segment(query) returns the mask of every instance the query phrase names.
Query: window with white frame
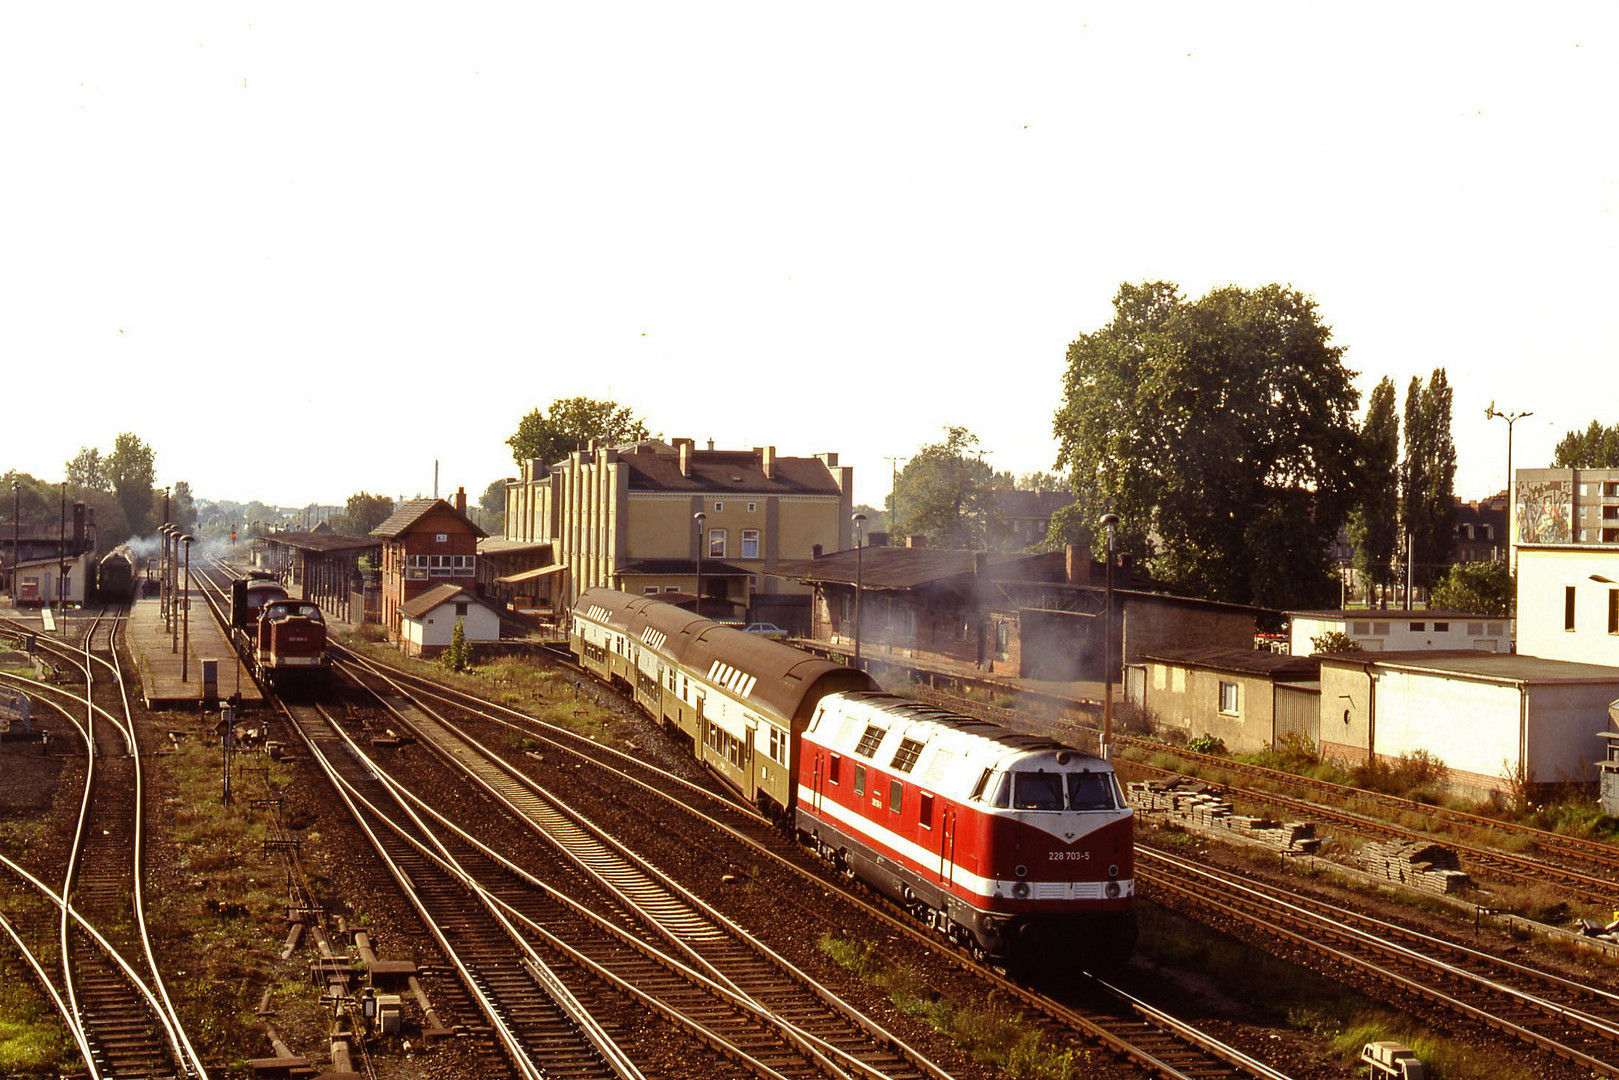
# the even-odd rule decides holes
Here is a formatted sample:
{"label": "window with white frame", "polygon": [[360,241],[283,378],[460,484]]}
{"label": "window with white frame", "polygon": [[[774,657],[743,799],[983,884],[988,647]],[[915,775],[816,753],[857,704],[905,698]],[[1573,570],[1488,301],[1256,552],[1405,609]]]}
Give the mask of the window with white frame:
{"label": "window with white frame", "polygon": [[429,555],[408,555],[406,559],[406,578],[412,580],[426,580],[429,575]]}
{"label": "window with white frame", "polygon": [[475,577],[476,555],[456,555],[451,557],[452,563],[453,577]]}
{"label": "window with white frame", "polygon": [[747,505],[747,509],[750,514],[756,512],[757,503],[749,502]]}
{"label": "window with white frame", "polygon": [[1239,703],[1238,684],[1221,681],[1219,685],[1219,710],[1222,714],[1235,716],[1239,714]]}
{"label": "window with white frame", "polygon": [[666,585],[663,590],[666,593],[675,593],[679,592],[679,586],[675,585]]}
{"label": "window with white frame", "polygon": [[727,530],[722,528],[709,529],[709,537],[707,558],[726,558]]}
{"label": "window with white frame", "polygon": [[660,591],[660,587],[655,585],[643,586],[643,593],[646,595],[657,595]]}
{"label": "window with white frame", "polygon": [[716,501],[713,505],[714,512],[723,512],[724,504],[723,502]]}
{"label": "window with white frame", "polygon": [[451,576],[451,555],[430,555],[429,577],[446,577]]}
{"label": "window with white frame", "polygon": [[444,533],[437,533],[435,536],[435,543],[444,543],[448,542],[448,534]]}
{"label": "window with white frame", "polygon": [[742,546],[741,557],[745,559],[757,559],[759,555],[759,529],[743,529],[741,533],[741,542]]}

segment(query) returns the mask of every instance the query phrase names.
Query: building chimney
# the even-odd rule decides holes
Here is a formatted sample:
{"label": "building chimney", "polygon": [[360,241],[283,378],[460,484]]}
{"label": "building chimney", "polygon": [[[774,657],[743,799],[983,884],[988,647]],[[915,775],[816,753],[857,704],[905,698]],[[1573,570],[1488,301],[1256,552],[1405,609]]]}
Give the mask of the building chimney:
{"label": "building chimney", "polygon": [[76,548],[82,550],[85,546],[86,504],[82,502],[75,502],[73,508],[73,541]]}
{"label": "building chimney", "polygon": [[465,515],[467,510],[467,498],[464,486],[458,488],[458,490],[454,498],[454,506],[458,513]]}
{"label": "building chimney", "polygon": [[689,438],[675,438],[674,442],[678,455],[679,470],[682,476],[690,476],[691,462],[691,456],[694,446],[694,441]]}
{"label": "building chimney", "polygon": [[1090,585],[1092,576],[1092,558],[1088,548],[1082,548],[1077,545],[1070,544],[1065,547],[1065,577],[1068,584],[1077,585]]}
{"label": "building chimney", "polygon": [[761,461],[762,471],[766,479],[773,479],[776,456],[776,447],[768,446],[758,450]]}
{"label": "building chimney", "polygon": [[715,449],[714,440],[711,436],[707,441],[707,449],[712,452]]}

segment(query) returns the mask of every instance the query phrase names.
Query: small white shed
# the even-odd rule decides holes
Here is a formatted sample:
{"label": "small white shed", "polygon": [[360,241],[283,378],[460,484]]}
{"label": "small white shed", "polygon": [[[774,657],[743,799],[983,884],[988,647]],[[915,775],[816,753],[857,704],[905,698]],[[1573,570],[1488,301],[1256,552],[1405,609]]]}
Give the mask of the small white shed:
{"label": "small white shed", "polygon": [[451,644],[456,624],[463,623],[465,640],[469,642],[500,640],[500,616],[480,601],[466,588],[452,584],[442,584],[401,605],[401,647],[409,655],[430,657],[441,653]]}
{"label": "small white shed", "polygon": [[1324,755],[1355,761],[1390,760],[1419,749],[1436,756],[1451,770],[1451,786],[1477,793],[1511,790],[1517,780],[1532,785],[1593,780],[1606,749],[1600,733],[1608,727],[1608,706],[1619,694],[1619,668],[1518,655],[1456,650],[1442,653],[1340,654],[1321,657],[1321,748]]}

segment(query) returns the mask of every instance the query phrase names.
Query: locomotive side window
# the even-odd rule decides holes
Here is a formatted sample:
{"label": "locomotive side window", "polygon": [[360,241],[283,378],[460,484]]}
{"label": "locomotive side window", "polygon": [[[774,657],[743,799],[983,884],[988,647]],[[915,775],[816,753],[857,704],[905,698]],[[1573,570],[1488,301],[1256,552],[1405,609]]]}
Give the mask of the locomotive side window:
{"label": "locomotive side window", "polygon": [[868,725],[856,748],[856,753],[866,757],[872,757],[882,740],[885,731],[876,725]]}
{"label": "locomotive side window", "polygon": [[969,798],[975,800],[979,798],[983,793],[992,773],[992,769],[984,768],[981,773],[970,794]]}
{"label": "locomotive side window", "polygon": [[1094,772],[1077,772],[1068,774],[1068,803],[1071,810],[1081,811],[1090,810],[1116,810],[1113,787],[1108,773]]}
{"label": "locomotive side window", "polygon": [[918,759],[923,744],[919,741],[910,739],[903,739],[891,762],[892,767],[898,771],[907,773],[911,771]]}
{"label": "locomotive side window", "polygon": [[1047,811],[1061,811],[1063,807],[1063,782],[1061,774],[1020,772],[1013,775],[1015,783],[1014,808],[1020,810]]}
{"label": "locomotive side window", "polygon": [[934,796],[925,792],[919,792],[919,823],[922,828],[931,830],[933,826],[933,808]]}
{"label": "locomotive side window", "polygon": [[855,767],[854,788],[854,794],[857,796],[864,796],[866,789],[866,769],[864,765],[856,763]]}
{"label": "locomotive side window", "polygon": [[1011,778],[1009,774],[1002,774],[995,783],[994,794],[988,800],[992,806],[1003,809],[1008,808],[1010,803]]}
{"label": "locomotive side window", "polygon": [[895,779],[890,781],[889,790],[889,808],[891,812],[897,813],[901,811],[903,794],[903,785],[901,781]]}
{"label": "locomotive side window", "polygon": [[829,755],[827,771],[827,779],[830,784],[837,785],[841,783],[841,770],[842,756],[834,753]]}

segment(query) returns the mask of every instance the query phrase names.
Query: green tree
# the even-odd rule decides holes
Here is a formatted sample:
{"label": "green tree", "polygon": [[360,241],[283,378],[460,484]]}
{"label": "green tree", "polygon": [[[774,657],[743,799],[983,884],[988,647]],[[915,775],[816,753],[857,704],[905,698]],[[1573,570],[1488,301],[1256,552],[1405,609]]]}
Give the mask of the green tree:
{"label": "green tree", "polygon": [[141,536],[147,532],[151,523],[152,487],[155,474],[155,455],[150,446],[131,433],[120,433],[116,438],[114,448],[106,462],[106,472],[132,535]]}
{"label": "green tree", "polygon": [[446,669],[453,672],[463,672],[468,665],[468,648],[465,637],[464,620],[457,619],[453,630],[451,642],[442,655],[441,662]]}
{"label": "green tree", "polygon": [[1363,651],[1362,645],[1355,639],[1342,631],[1332,630],[1311,637],[1312,654],[1321,654],[1354,653]]}
{"label": "green tree", "polygon": [[896,521],[902,536],[924,536],[931,547],[983,550],[1000,527],[1001,513],[997,492],[1012,489],[1011,475],[995,472],[983,458],[978,438],[962,426],[946,426],[943,441],[923,446],[907,461],[888,500],[890,512],[896,503],[902,512]]}
{"label": "green tree", "polygon": [[1368,602],[1372,597],[1374,583],[1388,585],[1393,579],[1393,559],[1397,549],[1400,511],[1399,492],[1399,422],[1396,406],[1397,392],[1392,378],[1384,377],[1373,390],[1359,438],[1356,466],[1354,504],[1350,514],[1349,530],[1354,549],[1355,565],[1368,583]]}
{"label": "green tree", "polygon": [[531,459],[537,459],[547,464],[557,461],[594,440],[615,444],[634,442],[648,437],[648,428],[629,409],[614,402],[575,397],[553,401],[544,415],[537,408],[523,417],[516,432],[506,440],[518,464]]}
{"label": "green tree", "polygon": [[506,487],[507,480],[503,478],[491,482],[480,497],[478,505],[490,525],[484,528],[493,535],[505,535]]}
{"label": "green tree", "polygon": [[1416,584],[1427,589],[1446,572],[1454,549],[1454,538],[1456,452],[1451,434],[1452,395],[1444,368],[1434,369],[1426,389],[1415,376],[1408,387],[1405,408],[1405,457],[1401,467],[1402,491],[1401,524],[1408,536]]}
{"label": "green tree", "polygon": [[83,490],[112,491],[112,485],[107,475],[107,463],[103,460],[99,449],[81,446],[80,451],[66,466],[66,474],[70,485]]}
{"label": "green tree", "polygon": [[1515,597],[1515,581],[1505,563],[1486,561],[1462,563],[1451,566],[1447,576],[1433,588],[1430,599],[1431,606],[1453,611],[1503,618],[1509,614]]}
{"label": "green tree", "polygon": [[348,497],[341,522],[334,522],[334,527],[346,535],[364,537],[394,513],[395,503],[392,497],[384,495],[374,495],[361,491]]}
{"label": "green tree", "polygon": [[1619,468],[1619,424],[1607,426],[1594,419],[1585,431],[1570,431],[1555,445],[1552,466],[1558,468]]}
{"label": "green tree", "polygon": [[183,480],[179,480],[174,483],[170,501],[170,519],[186,532],[195,532],[197,521],[197,507],[188,482]]}
{"label": "green tree", "polygon": [[[1109,324],[1069,345],[1062,403],[1053,423],[1060,450],[1057,466],[1070,474],[1078,505],[1060,524],[1076,532],[1108,508],[1120,515],[1119,548],[1136,554],[1154,575],[1204,597],[1249,604],[1262,596],[1279,606],[1311,606],[1334,601],[1338,590],[1330,548],[1349,506],[1358,436],[1352,419],[1359,397],[1312,299],[1276,284],[1253,290],[1229,286],[1187,303],[1171,282],[1121,285]],[[1101,532],[1091,527],[1092,543],[1101,544]]]}
{"label": "green tree", "polygon": [[1071,492],[1070,480],[1055,473],[1038,471],[1019,476],[1014,484],[1015,490],[1034,492]]}

